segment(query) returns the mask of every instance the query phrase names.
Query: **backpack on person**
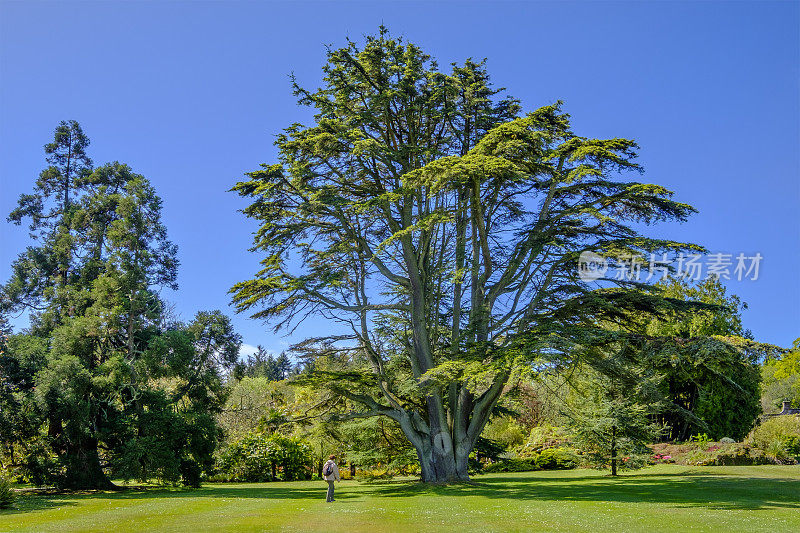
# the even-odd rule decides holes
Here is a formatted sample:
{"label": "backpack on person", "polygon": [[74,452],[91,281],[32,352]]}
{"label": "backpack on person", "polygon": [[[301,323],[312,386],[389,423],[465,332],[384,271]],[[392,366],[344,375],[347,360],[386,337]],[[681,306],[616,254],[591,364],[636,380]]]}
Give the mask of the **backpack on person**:
{"label": "backpack on person", "polygon": [[325,464],[325,465],[323,469],[323,475],[327,477],[327,476],[331,476],[333,473],[333,469],[334,463],[330,461]]}

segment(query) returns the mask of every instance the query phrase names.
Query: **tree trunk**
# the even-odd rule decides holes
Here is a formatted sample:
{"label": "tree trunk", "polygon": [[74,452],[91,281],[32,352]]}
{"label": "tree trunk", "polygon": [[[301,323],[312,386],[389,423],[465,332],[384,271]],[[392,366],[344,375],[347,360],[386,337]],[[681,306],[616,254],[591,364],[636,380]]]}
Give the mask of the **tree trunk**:
{"label": "tree trunk", "polygon": [[469,481],[467,469],[467,463],[465,459],[457,461],[453,454],[442,454],[429,448],[421,452],[417,450],[420,461],[422,481],[428,483],[447,483],[463,481]]}
{"label": "tree trunk", "polygon": [[293,472],[288,466],[288,461],[284,461],[282,465],[283,475],[283,481],[292,481],[293,479]]}
{"label": "tree trunk", "polygon": [[464,385],[455,396],[455,403],[446,408],[441,397],[435,393],[427,397],[427,409],[426,413],[402,410],[391,410],[385,414],[398,422],[403,432],[417,452],[423,482],[442,483],[469,481],[468,468],[468,457],[487,422],[492,409],[499,398],[508,377],[508,373],[495,377],[495,382],[483,393],[476,398]]}
{"label": "tree trunk", "polygon": [[66,460],[67,466],[64,484],[65,488],[78,489],[114,490],[119,488],[108,479],[101,466],[97,448],[97,439],[87,439],[66,449]]}
{"label": "tree trunk", "polygon": [[424,483],[447,483],[469,481],[467,466],[468,457],[472,447],[463,444],[453,447],[451,436],[445,432],[441,432],[432,439],[428,434],[421,434],[407,435],[416,448],[418,458],[421,470],[421,478]]}
{"label": "tree trunk", "polygon": [[52,415],[49,421],[48,434],[54,449],[65,468],[64,474],[56,479],[58,485],[68,489],[113,490],[118,488],[107,477],[103,471],[98,452],[98,440],[94,438],[80,438],[73,441],[64,435],[65,429],[60,418]]}
{"label": "tree trunk", "polygon": [[611,472],[612,476],[617,476],[617,457],[616,434],[616,426],[612,426],[611,451]]}

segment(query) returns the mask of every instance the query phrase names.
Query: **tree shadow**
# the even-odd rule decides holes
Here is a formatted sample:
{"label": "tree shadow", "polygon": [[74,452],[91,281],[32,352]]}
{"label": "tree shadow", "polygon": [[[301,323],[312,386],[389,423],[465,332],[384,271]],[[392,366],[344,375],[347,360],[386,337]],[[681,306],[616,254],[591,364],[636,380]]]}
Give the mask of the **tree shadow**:
{"label": "tree shadow", "polygon": [[[733,474],[701,474],[684,472],[671,474],[637,473],[614,478],[595,474],[571,475],[489,476],[482,476],[471,482],[451,485],[432,485],[411,481],[391,481],[358,485],[358,491],[337,490],[337,500],[352,501],[375,498],[398,498],[431,495],[538,501],[582,501],[665,504],[675,507],[699,507],[728,510],[756,510],[774,508],[800,509],[800,479],[747,477]],[[76,505],[83,499],[129,500],[133,499],[198,498],[285,500],[324,500],[326,486],[312,487],[281,483],[278,487],[269,484],[249,485],[207,485],[198,489],[162,487],[130,487],[120,491],[99,491],[72,493],[42,492],[21,495],[16,509],[0,511],[0,516]]]}
{"label": "tree shadow", "polygon": [[[246,498],[270,500],[305,499],[315,499],[324,500],[327,486],[321,484],[319,488],[306,488],[286,486],[275,487],[262,485],[256,486],[217,486],[206,486],[196,489],[176,487],[142,486],[126,487],[117,491],[75,491],[71,492],[51,490],[27,491],[19,493],[15,507],[11,509],[0,510],[0,516],[30,512],[77,505],[81,500],[98,499],[113,501],[168,498],[172,499],[197,498],[239,499]],[[357,495],[337,492],[337,500],[357,497]]]}
{"label": "tree shadow", "polygon": [[422,494],[443,495],[469,495],[492,499],[617,502],[632,503],[652,503],[667,504],[676,507],[705,507],[711,509],[730,509],[755,510],[779,507],[800,509],[800,480],[781,478],[750,478],[730,475],[678,473],[674,474],[629,474],[615,478],[594,475],[517,478],[497,477],[480,478],[476,481],[455,485],[433,486],[417,483],[400,486],[384,486],[373,491],[377,497],[408,497]]}
{"label": "tree shadow", "polygon": [[44,510],[61,507],[74,506],[76,503],[69,501],[69,495],[50,489],[26,489],[16,492],[15,500],[11,508],[0,509],[0,519],[4,516]]}

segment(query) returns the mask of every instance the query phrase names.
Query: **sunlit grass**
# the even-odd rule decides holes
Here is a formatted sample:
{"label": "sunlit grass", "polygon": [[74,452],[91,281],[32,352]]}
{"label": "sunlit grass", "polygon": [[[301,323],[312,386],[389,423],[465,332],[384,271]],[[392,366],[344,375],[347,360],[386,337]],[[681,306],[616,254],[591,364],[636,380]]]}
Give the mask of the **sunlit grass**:
{"label": "sunlit grass", "polygon": [[303,531],[313,530],[357,532],[410,531],[779,531],[800,531],[800,466],[785,466],[692,468],[672,465],[662,465],[612,478],[603,473],[590,470],[540,472],[476,476],[472,484],[432,487],[409,481],[382,483],[343,482],[337,486],[336,503],[325,504],[325,484],[320,482],[253,484],[208,484],[197,490],[159,488],[84,494],[22,496],[13,511],[0,511],[0,531],[92,531],[120,533],[130,531]]}

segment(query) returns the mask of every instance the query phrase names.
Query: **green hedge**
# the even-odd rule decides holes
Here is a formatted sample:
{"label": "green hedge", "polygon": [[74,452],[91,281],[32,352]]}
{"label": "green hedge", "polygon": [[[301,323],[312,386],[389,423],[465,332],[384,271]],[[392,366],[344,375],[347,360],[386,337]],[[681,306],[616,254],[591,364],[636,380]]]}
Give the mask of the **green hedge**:
{"label": "green hedge", "polygon": [[491,463],[485,466],[482,471],[486,473],[511,472],[518,472],[544,470],[573,469],[580,465],[580,457],[572,450],[568,448],[548,448],[538,453],[531,456],[532,457],[503,459],[499,461]]}

